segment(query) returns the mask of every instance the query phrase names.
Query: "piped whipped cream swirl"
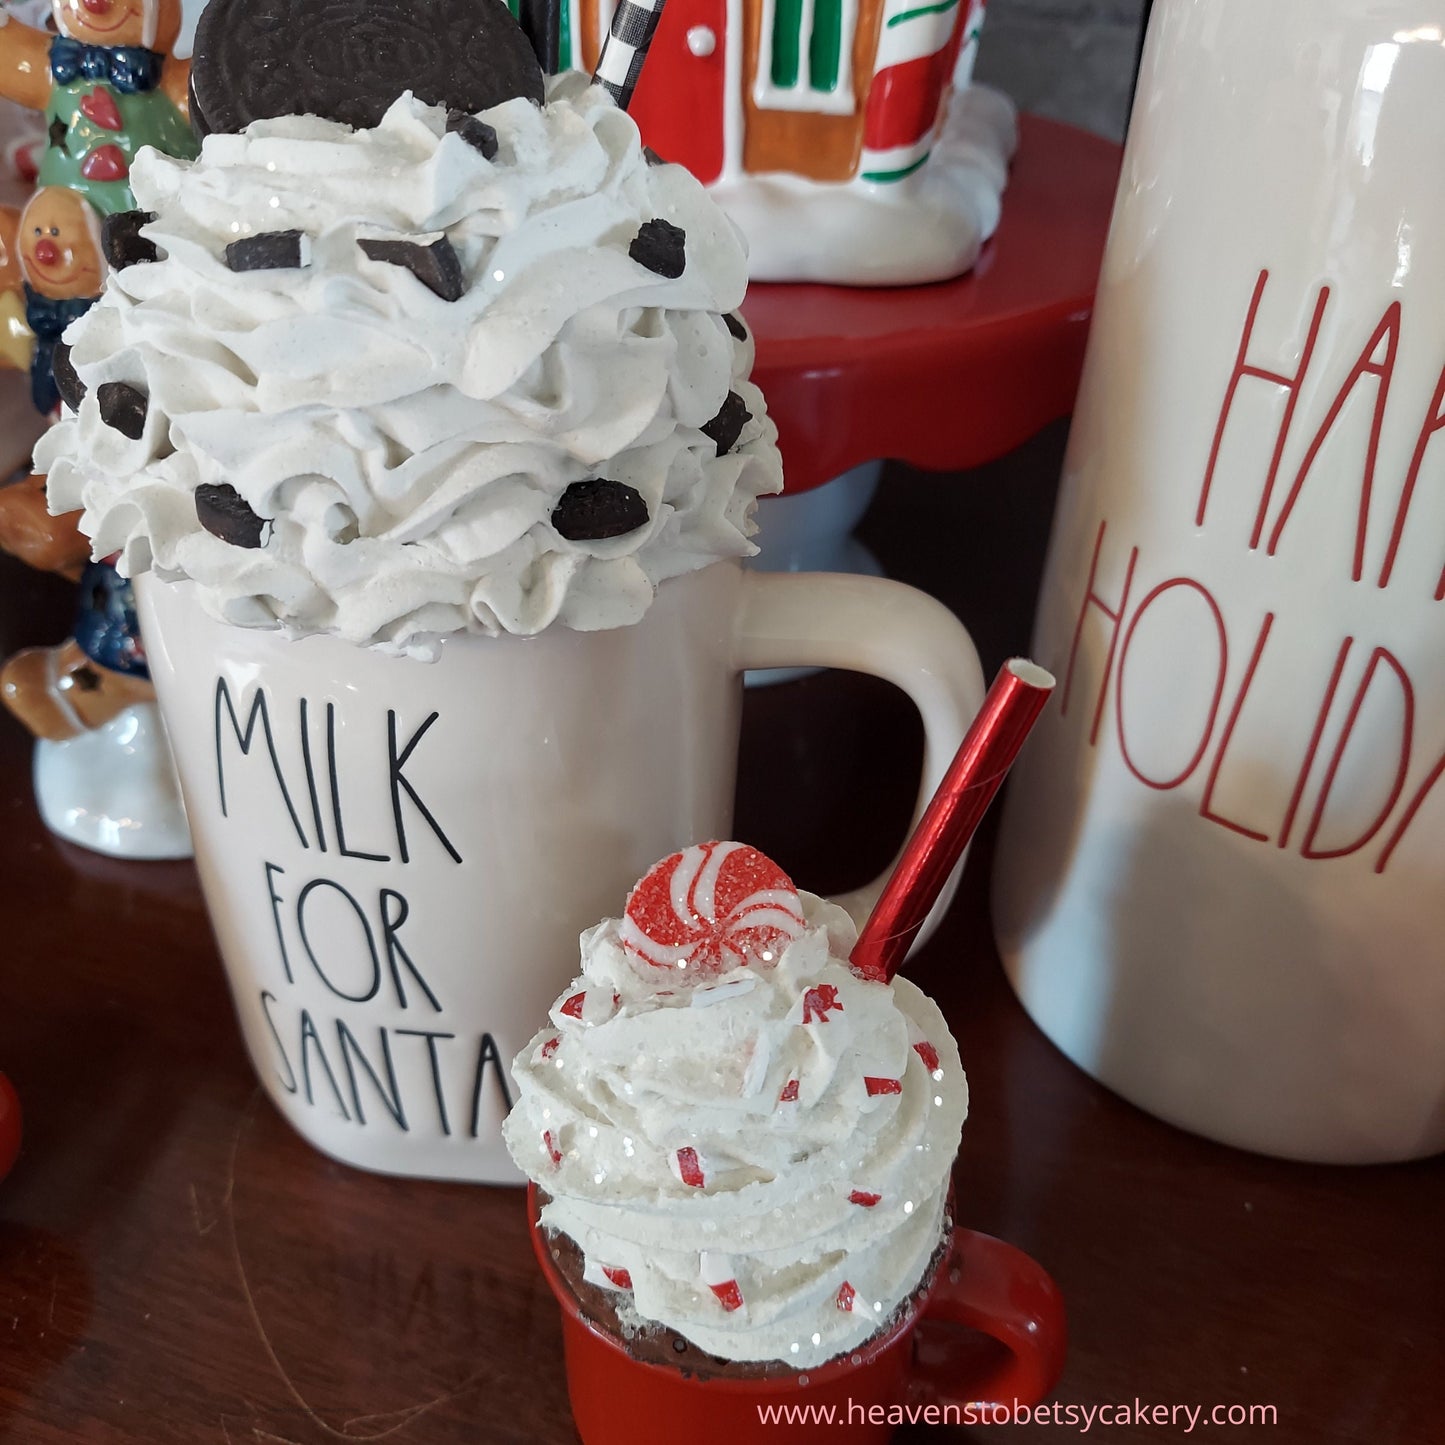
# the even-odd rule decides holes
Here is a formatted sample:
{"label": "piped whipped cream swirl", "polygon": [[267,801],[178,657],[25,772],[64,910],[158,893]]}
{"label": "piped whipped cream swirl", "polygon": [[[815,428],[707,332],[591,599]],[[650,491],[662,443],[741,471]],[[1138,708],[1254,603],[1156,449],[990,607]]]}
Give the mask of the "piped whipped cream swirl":
{"label": "piped whipped cream swirl", "polygon": [[517,1164],[551,1196],[540,1222],[571,1237],[583,1251],[588,1281],[615,1291],[619,1318],[638,1327],[660,1323],[720,1358],[813,1367],[858,1345],[880,1329],[917,1287],[939,1243],[950,1173],[967,1107],[967,1089],[956,1046],[936,1005],[904,978],[889,984],[860,980],[846,966],[857,932],[841,908],[801,892],[803,924],[770,963],[759,958],[692,984],[644,963],[623,947],[624,925],[609,919],[582,936],[582,974],[551,1010],[551,1020],[512,1065],[520,1095],[504,1129]]}
{"label": "piped whipped cream swirl", "polygon": [[[195,580],[203,606],[224,620],[430,656],[438,636],[455,631],[533,633],[557,622],[583,631],[629,624],[642,616],[661,580],[750,552],[755,497],[782,487],[774,429],[751,383],[752,339],[731,315],[745,294],[747,260],[737,231],[683,167],[647,163],[634,122],[579,75],[551,80],[545,109],[517,99],[484,113],[498,140],[494,157],[446,128],[447,113],[403,95],[372,131],[303,116],[254,123],[243,135],[211,134],[193,164],[145,150],[133,169],[134,190],[162,259],[112,273],[101,301],[66,334],[86,397],[45,439],[38,454],[55,511],[80,509],[97,557],[119,552],[121,571]],[[578,540],[559,532],[553,516],[569,485],[600,478],[630,486],[646,505],[646,521],[624,534]],[[443,300],[404,266],[370,258],[358,241],[442,239],[456,252],[465,286],[458,300]],[[264,525],[259,546],[235,546],[198,521],[197,489],[231,488]],[[302,265],[233,271],[225,263],[228,243],[287,229],[302,231]],[[680,275],[660,274],[630,253],[646,222],[681,228],[685,261]],[[119,382],[144,394],[149,411],[137,440],[102,419],[99,390]],[[728,449],[702,429],[738,403],[748,417]]]}

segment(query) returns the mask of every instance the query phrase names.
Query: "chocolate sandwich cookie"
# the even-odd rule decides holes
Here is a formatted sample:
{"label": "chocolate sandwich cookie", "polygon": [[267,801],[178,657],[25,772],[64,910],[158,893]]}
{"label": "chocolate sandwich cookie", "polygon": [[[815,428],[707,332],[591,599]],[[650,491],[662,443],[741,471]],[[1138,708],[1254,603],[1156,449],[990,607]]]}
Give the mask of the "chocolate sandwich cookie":
{"label": "chocolate sandwich cookie", "polygon": [[228,544],[244,549],[254,550],[263,546],[269,521],[259,516],[232,485],[222,484],[200,484],[195,491],[196,518],[204,529]]}
{"label": "chocolate sandwich cookie", "polygon": [[52,356],[52,369],[56,388],[61,398],[72,412],[78,412],[86,393],[86,388],[75,370],[71,356],[71,348],[63,340],[56,343]]}
{"label": "chocolate sandwich cookie", "polygon": [[552,525],[561,536],[570,541],[604,540],[629,533],[646,524],[649,519],[649,510],[644,499],[634,488],[611,479],[590,479],[570,484],[563,493],[551,516]]}
{"label": "chocolate sandwich cookie", "polygon": [[156,213],[137,209],[107,215],[102,222],[102,249],[108,263],[113,270],[121,270],[135,264],[151,263],[159,260],[159,252],[155,243],[139,235],[142,227],[156,220]]}
{"label": "chocolate sandwich cookie", "polygon": [[112,382],[100,384],[97,393],[101,419],[106,425],[132,440],[139,441],[143,435],[148,412],[148,399],[144,392],[126,383]]}
{"label": "chocolate sandwich cookie", "polygon": [[498,137],[495,128],[475,117],[454,109],[449,113],[446,124],[446,132],[458,134],[465,142],[476,150],[487,160],[494,159],[498,151]]}
{"label": "chocolate sandwich cookie", "polygon": [[258,270],[299,269],[305,265],[305,239],[301,230],[289,229],[284,231],[263,232],[239,239],[228,244],[225,249],[224,260],[227,268],[236,273]]}
{"label": "chocolate sandwich cookie", "polygon": [[447,238],[443,236],[428,244],[402,239],[359,239],[357,245],[370,260],[397,266],[410,272],[431,291],[445,301],[454,302],[465,293],[465,280],[459,258]]}
{"label": "chocolate sandwich cookie", "polygon": [[717,456],[721,457],[732,451],[751,416],[741,396],[730,390],[721,409],[713,419],[700,428],[715,443]]}
{"label": "chocolate sandwich cookie", "polygon": [[686,238],[684,229],[658,217],[643,222],[629,247],[629,256],[645,268],[667,279],[676,279],[682,275],[686,266]]}
{"label": "chocolate sandwich cookie", "polygon": [[309,113],[360,128],[374,127],[401,93],[411,91],[423,102],[473,114],[519,96],[543,104],[544,77],[530,43],[502,0],[210,0],[199,21],[190,81],[191,120],[198,133],[239,132],[254,120]]}

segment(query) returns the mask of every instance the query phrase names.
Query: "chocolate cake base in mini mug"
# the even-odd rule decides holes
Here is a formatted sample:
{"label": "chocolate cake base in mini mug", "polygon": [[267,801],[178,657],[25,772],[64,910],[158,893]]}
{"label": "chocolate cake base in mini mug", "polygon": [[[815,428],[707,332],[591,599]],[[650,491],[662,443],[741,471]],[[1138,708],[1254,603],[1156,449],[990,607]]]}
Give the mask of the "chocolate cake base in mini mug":
{"label": "chocolate cake base in mini mug", "polygon": [[844,1440],[853,1445],[884,1445],[901,1423],[972,1425],[1007,1422],[1014,1407],[1036,1405],[1051,1393],[1062,1371],[1068,1343],[1063,1295],[1037,1261],[1003,1240],[953,1225],[934,1277],[896,1320],[860,1347],[807,1372],[715,1374],[638,1359],[620,1338],[587,1317],[553,1256],[547,1235],[539,1224],[535,1184],[527,1190],[532,1248],[561,1310],[569,1398],[581,1445],[761,1445],[779,1438],[805,1445]]}
{"label": "chocolate cake base in mini mug", "polygon": [[[589,634],[555,627],[533,638],[450,635],[434,664],[385,655],[322,636],[302,640],[221,624],[202,611],[191,584],[137,580],[153,676],[182,781],[203,887],[252,1062],[275,1104],[307,1141],[344,1162],[384,1172],[495,1183],[520,1181],[499,1133],[513,1096],[507,1068],[574,971],[580,930],[619,909],[631,885],[659,856],[731,832],[743,669],[811,664],[870,672],[902,686],[921,711],[927,736],[920,799],[930,797],[985,692],[977,656],[965,630],[942,604],[896,582],[825,574],[765,576],[726,561],[663,583],[649,612],[636,625]],[[868,888],[842,902],[861,920],[876,894]]]}

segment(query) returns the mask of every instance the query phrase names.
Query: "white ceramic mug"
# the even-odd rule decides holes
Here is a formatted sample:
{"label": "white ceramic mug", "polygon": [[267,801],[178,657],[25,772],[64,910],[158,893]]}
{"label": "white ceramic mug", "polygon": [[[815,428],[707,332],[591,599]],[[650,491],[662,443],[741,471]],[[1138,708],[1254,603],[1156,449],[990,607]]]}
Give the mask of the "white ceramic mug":
{"label": "white ceramic mug", "polygon": [[1013,778],[995,879],[995,921],[1010,977],[1033,1018],[1070,1057],[1121,1094],[1169,1120],[1238,1146],[1333,1163],[1400,1160],[1445,1148],[1445,340],[1445,192],[1427,159],[1445,154],[1445,0],[1160,0],[1154,10],[1042,593],[1034,652],[1063,682]]}
{"label": "white ceramic mug", "polygon": [[[621,908],[630,885],[654,862],[685,845],[730,833],[744,668],[810,664],[856,669],[889,679],[906,690],[922,712],[927,742],[920,799],[932,793],[983,696],[982,672],[967,633],[942,604],[896,582],[822,574],[765,576],[725,562],[663,584],[642,622],[593,634],[554,628],[533,639],[450,636],[435,664],[386,656],[323,637],[296,642],[215,622],[200,609],[189,586],[140,578],[138,593],[152,671],[182,780],[204,891],[251,1057],[270,1096],[302,1136],[341,1161],[386,1172],[498,1182],[519,1180],[499,1136],[511,1095],[506,1069],[578,968],[578,932]],[[867,890],[842,902],[861,918],[875,895]]]}

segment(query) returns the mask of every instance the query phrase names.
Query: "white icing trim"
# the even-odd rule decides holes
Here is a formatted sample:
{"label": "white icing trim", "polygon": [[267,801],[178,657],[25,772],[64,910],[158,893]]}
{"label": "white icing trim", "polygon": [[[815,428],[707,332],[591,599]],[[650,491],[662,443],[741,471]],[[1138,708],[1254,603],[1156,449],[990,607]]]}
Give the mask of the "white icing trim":
{"label": "white icing trim", "polygon": [[[1001,197],[1016,139],[1015,112],[1005,96],[980,85],[952,99],[945,123],[926,164],[899,182],[819,184],[793,175],[748,176],[713,189],[714,196],[743,231],[750,245],[749,272],[753,281],[814,281],[871,286],[915,284],[957,275],[974,264],[979,248],[999,223]],[[869,170],[897,169],[923,150],[922,146],[865,152],[863,166]]]}
{"label": "white icing trim", "polygon": [[724,49],[723,126],[723,163],[718,182],[725,182],[743,174],[743,144],[744,134],[743,87],[744,64],[743,47],[744,25],[741,0],[726,0]]}
{"label": "white icing trim", "polygon": [[753,90],[753,100],[758,109],[796,111],[835,115],[852,115],[856,113],[852,56],[858,21],[858,0],[842,0],[839,69],[837,85],[833,91],[814,90],[811,85],[809,46],[815,15],[815,0],[804,0],[800,24],[799,81],[794,87],[777,87],[771,81],[772,39],[776,18],[776,0],[763,0],[756,74]]}
{"label": "white icing trim", "polygon": [[142,42],[145,48],[154,49],[158,32],[160,4],[160,0],[142,0],[143,6],[143,17]]}
{"label": "white icing trim", "polygon": [[[890,27],[885,16],[874,68],[875,75],[891,67],[938,53],[950,43],[960,12],[956,5],[948,11],[919,15],[901,24]],[[917,5],[899,7],[900,14]]]}
{"label": "white icing trim", "polygon": [[567,58],[568,64],[562,68],[582,69],[583,49],[583,37],[581,17],[581,0],[563,0],[567,5],[571,54]]}
{"label": "white icing trim", "polygon": [[968,30],[957,61],[953,78],[953,88],[961,92],[971,84],[980,46],[980,37],[986,14],[986,0],[972,0],[967,21]]}
{"label": "white icing trim", "polygon": [[[880,172],[891,172],[909,167],[931,151],[937,134],[937,124],[916,141],[907,145],[881,150],[863,149],[858,175],[861,182],[865,173]],[[869,186],[882,184],[889,188],[899,182],[878,182],[862,181]]]}

